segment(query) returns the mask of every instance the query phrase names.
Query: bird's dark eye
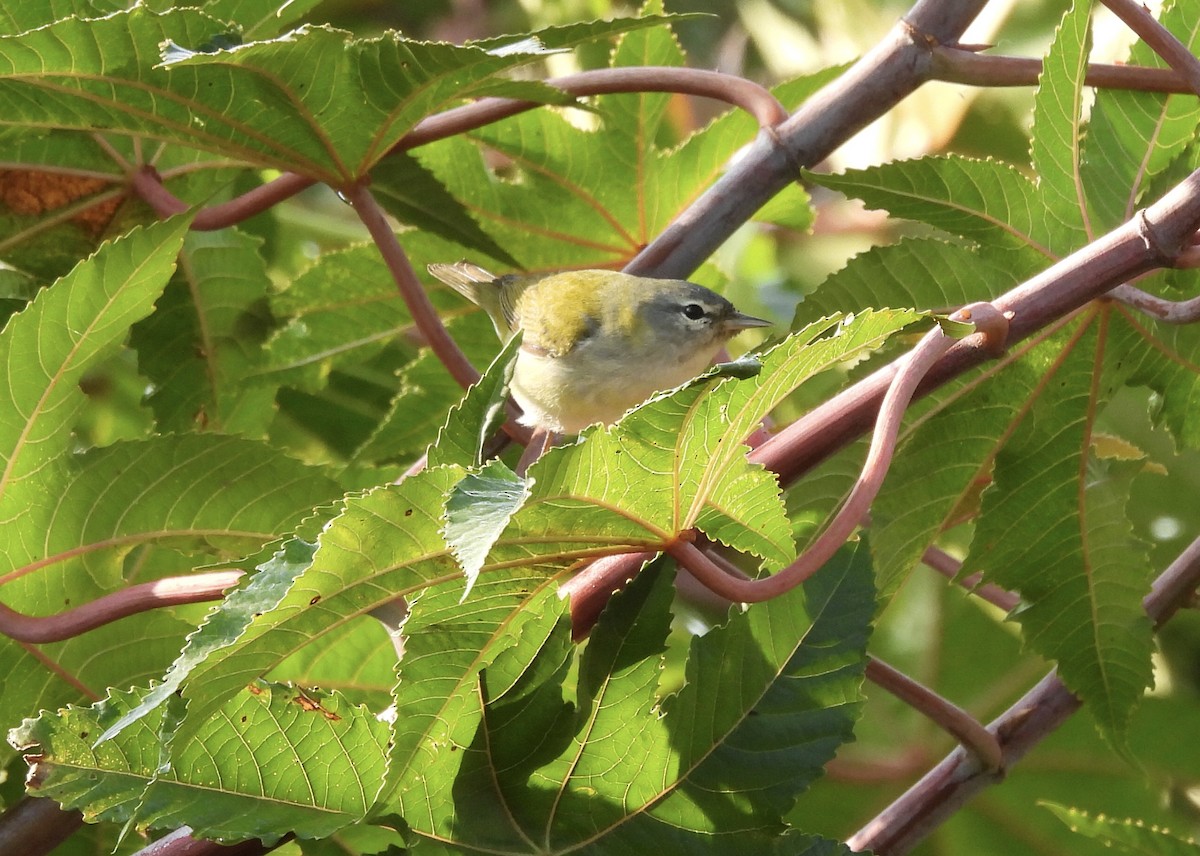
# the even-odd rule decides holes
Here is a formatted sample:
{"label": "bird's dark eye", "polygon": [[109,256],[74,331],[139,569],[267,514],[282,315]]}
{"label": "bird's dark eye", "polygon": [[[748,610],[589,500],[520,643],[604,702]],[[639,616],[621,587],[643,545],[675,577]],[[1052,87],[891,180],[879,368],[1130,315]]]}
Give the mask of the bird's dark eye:
{"label": "bird's dark eye", "polygon": [[682,311],[686,318],[693,320],[698,320],[704,317],[706,313],[704,307],[699,304],[691,303],[684,306]]}

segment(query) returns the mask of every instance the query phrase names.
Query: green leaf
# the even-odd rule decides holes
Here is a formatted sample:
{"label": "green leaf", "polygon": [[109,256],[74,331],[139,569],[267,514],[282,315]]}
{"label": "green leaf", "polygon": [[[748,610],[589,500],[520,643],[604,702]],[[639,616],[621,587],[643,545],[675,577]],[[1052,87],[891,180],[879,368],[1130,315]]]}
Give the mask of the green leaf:
{"label": "green leaf", "polygon": [[[185,620],[169,610],[157,610],[106,625],[62,642],[39,645],[22,644],[6,638],[0,642],[0,721],[7,727],[40,710],[54,710],[75,703],[86,703],[91,697],[80,688],[127,686],[146,683],[159,677],[179,652],[180,640],[195,626],[193,621]],[[73,587],[65,597],[82,599],[91,595],[86,585],[78,585],[79,593]],[[6,603],[12,602],[6,585],[5,595]],[[28,602],[23,600],[16,606],[28,608]],[[61,597],[56,606],[63,608]]]}
{"label": "green leaf", "polygon": [[275,36],[295,23],[300,21],[315,7],[320,4],[320,0],[290,0],[282,5],[278,0],[208,0],[203,5],[204,11],[216,18],[238,24],[244,40],[265,39]]}
{"label": "green leaf", "polygon": [[[734,820],[716,824],[717,803],[727,801],[746,817],[757,814],[762,824],[787,811],[796,797],[814,781],[840,745],[850,740],[861,703],[859,690],[865,666],[864,657],[875,601],[869,551],[864,543],[842,551],[804,586],[802,599],[794,592],[768,604],[754,606],[719,630],[693,640],[684,689],[664,703],[667,720],[676,719],[675,744],[700,762],[683,787],[689,806],[670,818],[673,823],[689,823],[707,831],[732,828]],[[768,687],[749,709],[737,698],[738,684]],[[714,741],[732,725],[727,737],[714,746]],[[669,804],[653,811],[664,818]]]}
{"label": "green leaf", "polygon": [[[363,363],[413,327],[411,317],[375,245],[369,244],[326,253],[281,291],[270,298],[271,312],[285,323],[272,333],[265,346],[265,363],[259,371],[263,381],[314,391],[322,387],[334,367]],[[450,304],[443,290],[430,294],[435,305],[445,308]]]}
{"label": "green leaf", "polygon": [[[5,124],[87,131],[109,130],[180,143],[251,163],[294,171],[336,185],[362,177],[421,119],[462,99],[484,95],[537,96],[544,88],[496,79],[496,75],[556,50],[662,22],[659,18],[623,19],[545,29],[506,51],[493,42],[484,46],[418,42],[390,33],[375,39],[356,41],[329,27],[304,27],[275,39],[250,43],[229,51],[214,46],[228,41],[226,25],[195,9],[172,9],[160,15],[137,8],[94,20],[67,19],[0,42],[0,114]],[[158,61],[160,45],[170,46],[163,62]],[[98,51],[80,51],[79,45],[101,45]]]}
{"label": "green leaf", "polygon": [[480,227],[466,207],[425,167],[410,153],[402,152],[393,155],[380,162],[372,171],[371,190],[381,205],[398,220],[457,243],[474,253],[484,253],[508,266],[517,267],[518,263]]}
{"label": "green leaf", "polygon": [[1127,356],[1131,372],[1129,380],[1130,385],[1145,385],[1162,395],[1162,404],[1155,415],[1170,432],[1180,446],[1187,449],[1200,449],[1200,408],[1195,404],[1200,396],[1200,376],[1195,367],[1200,364],[1200,335],[1194,325],[1171,325],[1153,322],[1122,308],[1121,313],[1138,335],[1138,347]]}
{"label": "green leaf", "polygon": [[[1141,92],[1117,89],[1098,89],[1091,115],[1081,171],[1099,231],[1111,229],[1130,218],[1153,180],[1162,174],[1193,140],[1200,117],[1200,108],[1192,98],[1178,94]],[[1193,51],[1200,42],[1200,21],[1191,2],[1167,3],[1160,22]],[[1165,67],[1164,59],[1140,40],[1131,51],[1130,64],[1145,67]]]}
{"label": "green leaf", "polygon": [[147,315],[170,275],[189,221],[177,218],[129,234],[106,245],[52,287],[43,291],[26,309],[11,319],[0,334],[0,363],[4,364],[7,380],[0,395],[0,501],[30,478],[36,478],[47,464],[66,450],[72,419],[85,400],[77,384],[90,366],[115,352],[134,322]]}
{"label": "green leaf", "polygon": [[478,467],[484,463],[484,450],[506,419],[506,406],[508,389],[522,337],[518,334],[511,338],[476,384],[469,389],[461,402],[453,408],[434,445],[429,448],[428,461],[430,466],[457,465],[465,468]]}
{"label": "green leaf", "polygon": [[16,34],[47,25],[59,20],[75,15],[82,17],[98,17],[127,8],[126,0],[45,0],[41,2],[17,2],[5,4],[4,8],[0,10],[0,34],[7,35]]}
{"label": "green leaf", "polygon": [[[355,452],[355,459],[391,461],[422,451],[439,437],[439,432],[449,421],[448,413],[463,399],[463,390],[430,349],[424,349],[399,374],[401,389],[391,400],[389,408],[372,433]],[[468,316],[451,321],[446,327],[474,365],[485,365],[493,360],[500,346],[490,321],[483,312],[473,312]],[[463,426],[475,433],[479,426]]]}
{"label": "green leaf", "polygon": [[[1134,540],[1125,513],[1132,464],[1088,462],[1095,419],[1105,400],[1101,385],[1099,337],[1107,331],[1103,317],[1093,317],[1069,331],[1071,348],[1061,350],[1063,342],[1050,342],[1029,354],[1024,380],[1031,387],[1019,400],[1037,399],[1036,418],[1023,418],[995,460],[995,486],[984,493],[980,523],[962,574],[983,570],[986,580],[1021,593],[1023,602],[1017,611],[1028,647],[1059,662],[1059,673],[1066,685],[1086,700],[1102,732],[1118,750],[1124,748],[1129,716],[1151,680],[1151,626],[1140,604],[1149,587],[1149,565],[1144,546]],[[1107,349],[1120,353],[1119,343],[1107,343]]]}
{"label": "green leaf", "polygon": [[484,705],[504,699],[523,711],[530,725],[545,718],[536,711],[548,701],[554,707],[556,687],[573,656],[567,600],[558,597],[556,572],[566,563],[559,566],[491,567],[480,577],[469,600],[463,601],[457,585],[430,589],[417,600],[404,627],[405,649],[395,693],[396,722],[389,754],[389,792],[380,800],[379,811],[399,810],[411,826],[430,828],[462,799],[463,788],[472,788],[486,756],[473,744],[484,720]]}
{"label": "green leaf", "polygon": [[912,307],[942,314],[972,302],[990,299],[1018,282],[1020,277],[1011,268],[962,245],[931,239],[909,239],[890,245],[875,247],[857,256],[823,282],[819,289],[797,305],[793,328],[839,311],[855,312],[878,307]]}
{"label": "green leaf", "polygon": [[879,588],[886,598],[893,595],[964,502],[968,502],[981,485],[990,480],[992,459],[1030,393],[1033,370],[1018,363],[988,383],[971,386],[951,394],[943,404],[905,428],[883,488],[872,507],[872,541],[879,577]]}
{"label": "green leaf", "polygon": [[1094,816],[1085,811],[1043,801],[1043,806],[1049,810],[1073,831],[1094,840],[1117,853],[1135,854],[1135,856],[1195,856],[1200,853],[1200,844],[1193,838],[1183,838],[1171,833],[1168,829],[1145,825],[1142,821],[1130,819],[1119,820],[1102,815]]}
{"label": "green leaf", "polygon": [[[120,443],[73,458],[56,478],[45,477],[1,503],[11,536],[2,555],[6,569],[35,568],[41,580],[29,590],[39,610],[54,603],[58,585],[80,596],[86,590],[85,579],[103,589],[120,583],[125,558],[137,548],[153,547],[226,561],[250,553],[294,527],[317,506],[340,494],[335,483],[318,470],[302,464],[261,443],[241,438],[182,434]],[[16,581],[5,593],[25,593],[25,584]],[[166,565],[166,553],[158,561]]]}
{"label": "green leaf", "polygon": [[89,709],[72,707],[57,714],[45,713],[12,731],[9,738],[20,750],[38,750],[32,773],[35,793],[53,798],[67,807],[81,809],[88,820],[132,821],[140,828],[171,828],[187,824],[198,837],[236,839],[258,837],[270,845],[289,830],[300,838],[323,837],[362,818],[382,784],[387,726],[366,710],[349,704],[337,694],[255,682],[227,701],[184,748],[176,750],[169,767],[160,765],[155,720],[148,720],[93,749],[92,738],[139,703],[146,691],[115,692]]}
{"label": "green leaf", "polygon": [[1081,147],[1083,135],[1083,84],[1090,48],[1090,23],[1091,3],[1080,0],[1065,14],[1045,59],[1034,103],[1034,122],[1031,141],[1031,154],[1034,169],[1038,177],[1039,194],[1055,232],[1073,236],[1076,243],[1085,242],[1090,232],[1088,203],[1081,177],[1082,162]]}
{"label": "green leaf", "polygon": [[213,232],[194,232],[188,235],[176,274],[150,317],[136,325],[130,344],[138,351],[141,366],[155,386],[147,398],[162,431],[201,429],[261,437],[274,413],[274,389],[268,385],[247,386],[244,380],[261,365],[261,346],[270,320],[265,304],[268,278],[257,240],[230,229]]}
{"label": "green leaf", "polygon": [[[251,610],[233,595],[210,615],[203,627],[192,637],[163,685],[177,687],[188,704],[187,716],[175,742],[184,741],[246,683],[265,674],[312,639],[338,631],[380,605],[414,595],[433,584],[461,583],[462,577],[440,534],[441,497],[462,475],[455,469],[427,470],[399,484],[346,500],[344,510],[325,525],[309,563],[302,554],[289,559],[270,577],[256,601],[262,605]],[[255,575],[245,591],[258,595]]]}
{"label": "green leaf", "polygon": [[[737,834],[751,853],[792,852],[778,840],[785,829],[777,812],[817,774],[839,744],[850,737],[862,673],[862,655],[873,607],[867,562],[834,560],[807,588],[733,615],[727,625],[693,641],[686,687],[678,697],[660,700],[660,669],[670,617],[671,578],[660,570],[644,572],[610,602],[581,656],[575,686],[557,686],[568,674],[560,653],[545,652],[547,682],[506,697],[494,691],[492,670],[485,672],[481,689],[489,702],[478,730],[456,753],[432,750],[424,758],[424,789],[408,797],[404,815],[417,833],[471,849],[485,845],[519,853],[571,849],[587,841],[589,852],[619,852],[639,841],[675,842],[680,853],[721,844],[725,835]],[[751,774],[762,767],[771,770],[765,782]]]}
{"label": "green leaf", "polygon": [[1074,249],[1071,236],[1063,236],[1051,223],[1037,187],[1013,167],[991,160],[980,161],[951,156],[890,163],[866,170],[848,170],[841,175],[804,174],[812,182],[863,200],[869,208],[881,208],[896,216],[923,222],[954,235],[965,237],[997,253],[1019,278],[1032,273]]}
{"label": "green leaf", "polygon": [[201,626],[189,636],[183,651],[171,666],[164,679],[97,737],[97,745],[112,739],[129,727],[157,710],[179,690],[194,669],[204,664],[209,658],[218,659],[224,650],[234,645],[252,624],[281,603],[298,576],[311,566],[315,546],[299,539],[289,539],[268,560],[255,567],[256,572],[247,583],[231,593],[211,611]]}
{"label": "green leaf", "polygon": [[507,526],[512,516],[529,496],[529,488],[526,482],[517,476],[500,459],[494,459],[476,472],[469,473],[451,489],[446,498],[444,535],[467,580],[464,598],[468,596],[493,544]]}

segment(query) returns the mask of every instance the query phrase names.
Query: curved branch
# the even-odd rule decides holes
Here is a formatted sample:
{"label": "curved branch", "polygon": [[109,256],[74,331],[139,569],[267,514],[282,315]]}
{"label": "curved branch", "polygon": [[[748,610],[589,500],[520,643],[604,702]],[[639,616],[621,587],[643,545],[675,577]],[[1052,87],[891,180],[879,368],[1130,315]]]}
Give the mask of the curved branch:
{"label": "curved branch", "polygon": [[[1191,174],[1151,206],[1117,228],[991,302],[1010,319],[1010,343],[1019,341],[1106,293],[1115,286],[1149,270],[1172,266],[1177,257],[1191,247],[1191,238],[1200,224],[1200,170]],[[750,457],[775,472],[786,487],[812,467],[865,432],[871,424],[882,399],[898,369],[898,362],[884,367],[805,414],[751,453]],[[984,361],[988,353],[969,340],[956,343],[929,371],[917,394],[928,392]]]}
{"label": "curved branch", "polygon": [[1003,760],[1000,746],[995,736],[964,710],[891,666],[870,655],[865,672],[867,679],[884,689],[922,714],[950,734],[983,763],[986,770],[995,771],[1002,769]]}
{"label": "curved branch", "polygon": [[[389,223],[386,214],[364,184],[357,184],[344,191],[344,195],[352,205],[376,245],[390,272],[419,332],[456,382],[465,389],[477,382],[481,376],[446,330]],[[514,439],[527,444],[531,435],[530,429],[515,422],[510,408],[510,419],[503,425],[503,430]]]}
{"label": "curved branch", "polygon": [[[1172,265],[1177,257],[1192,248],[1192,237],[1200,223],[1200,171],[1195,172],[1131,220],[991,302],[1010,319],[1009,343],[1025,338],[1126,281],[1149,270]],[[866,431],[878,413],[880,402],[894,379],[903,357],[824,402],[752,451],[748,457],[776,473],[782,486],[788,487],[810,469]],[[572,616],[584,622],[574,630],[577,638],[585,634],[613,590],[634,574],[644,561],[640,554],[607,557],[601,569],[593,571],[596,563],[580,572],[570,584]],[[976,366],[988,357],[988,350],[970,339],[955,343],[929,371],[916,393],[926,393]],[[718,567],[711,575],[720,585],[722,573]],[[595,586],[586,578],[597,574]],[[701,555],[697,562],[711,562]]]}
{"label": "curved branch", "polygon": [[[720,100],[741,108],[755,117],[761,127],[773,127],[788,118],[788,112],[768,90],[749,80],[721,73],[694,69],[649,66],[592,70],[547,80],[547,84],[575,96],[643,92],[666,92],[695,95]],[[391,151],[406,150],[472,130],[543,105],[539,102],[502,98],[485,98],[471,104],[449,110],[422,120]]]}
{"label": "curved branch", "polygon": [[168,606],[217,600],[243,576],[242,570],[203,573],[162,579],[129,587],[100,597],[93,601],[53,615],[37,617],[26,615],[0,603],[0,632],[19,641],[36,644],[65,640],[130,615]]}
{"label": "curved branch", "polygon": [[[955,342],[937,326],[904,358],[885,395],[861,475],[842,506],[825,529],[796,561],[771,576],[755,580],[740,579],[726,574],[691,543],[680,539],[667,547],[668,551],[698,579],[719,595],[739,602],[760,602],[780,595],[800,584],[823,566],[845,542],[866,515],[888,471],[903,415],[916,389],[930,368]],[[993,349],[1001,349],[1007,336],[1008,319],[989,304],[979,302],[952,314],[951,319],[977,322],[980,331],[972,337],[982,334]],[[769,446],[769,441],[750,454],[751,459]]]}

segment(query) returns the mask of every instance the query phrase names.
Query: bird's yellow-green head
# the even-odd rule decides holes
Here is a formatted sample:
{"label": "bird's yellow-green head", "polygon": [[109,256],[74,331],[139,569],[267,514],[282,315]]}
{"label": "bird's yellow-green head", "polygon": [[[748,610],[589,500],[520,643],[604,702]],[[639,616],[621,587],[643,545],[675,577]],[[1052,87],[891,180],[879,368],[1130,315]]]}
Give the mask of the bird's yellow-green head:
{"label": "bird's yellow-green head", "polygon": [[702,371],[725,342],[745,328],[769,326],[769,322],[738,312],[730,302],[708,289],[686,281],[651,279],[603,270],[571,271],[547,275],[495,277],[474,265],[464,262],[451,265],[430,265],[429,271],[486,310],[504,341],[521,329],[523,336],[512,385],[513,396],[525,411],[525,423],[561,432],[576,432],[592,422],[611,423],[655,392],[681,384]]}

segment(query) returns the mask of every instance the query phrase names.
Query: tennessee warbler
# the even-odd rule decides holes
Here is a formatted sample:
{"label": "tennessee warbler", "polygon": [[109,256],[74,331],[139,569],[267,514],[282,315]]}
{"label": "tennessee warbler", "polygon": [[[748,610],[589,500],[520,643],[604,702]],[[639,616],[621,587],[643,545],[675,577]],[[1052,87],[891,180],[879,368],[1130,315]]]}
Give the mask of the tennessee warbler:
{"label": "tennessee warbler", "polygon": [[681,280],[650,279],[606,270],[580,270],[549,274],[496,276],[466,261],[450,264],[430,264],[428,272],[484,309],[490,317],[501,340],[507,342],[519,329],[523,334],[510,392],[524,412],[522,423],[562,433],[574,433],[595,422],[610,424],[655,392],[677,386],[703,371],[723,344],[743,329],[770,326],[770,322],[738,312],[729,301],[705,287]]}

